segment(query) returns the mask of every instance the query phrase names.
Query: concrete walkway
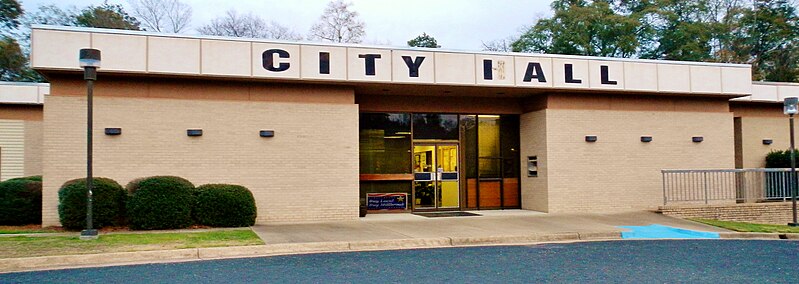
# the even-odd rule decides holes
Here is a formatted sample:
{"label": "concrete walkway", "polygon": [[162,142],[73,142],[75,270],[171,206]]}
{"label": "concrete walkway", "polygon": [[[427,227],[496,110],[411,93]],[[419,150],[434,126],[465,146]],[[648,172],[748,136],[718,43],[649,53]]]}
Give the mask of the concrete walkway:
{"label": "concrete walkway", "polygon": [[431,218],[410,214],[370,214],[358,221],[254,226],[253,230],[267,244],[286,244],[332,242],[346,242],[440,238],[479,238],[509,236],[547,235],[569,233],[618,235],[621,231],[627,231],[616,226],[639,226],[657,224],[693,230],[715,232],[728,232],[723,229],[645,211],[641,211],[610,214],[552,214],[523,210],[499,210],[495,211],[471,211],[483,216],[455,217],[441,217]]}

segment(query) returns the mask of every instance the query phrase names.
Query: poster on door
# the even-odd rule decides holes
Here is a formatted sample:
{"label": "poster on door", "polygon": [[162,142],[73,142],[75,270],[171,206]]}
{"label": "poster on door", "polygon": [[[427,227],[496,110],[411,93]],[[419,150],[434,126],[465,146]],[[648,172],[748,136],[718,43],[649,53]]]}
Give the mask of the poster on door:
{"label": "poster on door", "polygon": [[407,210],[407,193],[367,193],[367,210]]}

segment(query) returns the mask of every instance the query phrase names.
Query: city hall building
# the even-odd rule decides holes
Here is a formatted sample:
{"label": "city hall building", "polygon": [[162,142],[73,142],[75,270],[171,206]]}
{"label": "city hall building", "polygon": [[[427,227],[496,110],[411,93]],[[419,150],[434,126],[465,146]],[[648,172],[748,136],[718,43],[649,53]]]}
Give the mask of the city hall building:
{"label": "city hall building", "polygon": [[[689,169],[763,167],[766,152],[788,148],[787,121],[780,102],[786,95],[799,95],[799,85],[752,83],[750,65],[699,63],[533,54],[470,52],[417,48],[397,48],[196,36],[85,28],[38,26],[32,32],[31,65],[51,82],[43,106],[26,108],[30,115],[15,118],[30,125],[31,146],[24,151],[40,152],[39,161],[25,164],[24,175],[40,170],[43,175],[43,225],[58,225],[58,188],[67,180],[85,177],[87,88],[78,61],[78,51],[85,47],[102,51],[102,63],[94,89],[94,175],[111,178],[123,184],[137,178],[156,175],[180,175],[196,184],[231,183],[244,185],[254,193],[258,209],[257,223],[345,220],[358,219],[360,204],[368,205],[369,213],[505,209],[517,208],[548,212],[609,212],[654,209],[663,204],[661,169]],[[4,155],[2,163],[3,176],[8,172]]]}

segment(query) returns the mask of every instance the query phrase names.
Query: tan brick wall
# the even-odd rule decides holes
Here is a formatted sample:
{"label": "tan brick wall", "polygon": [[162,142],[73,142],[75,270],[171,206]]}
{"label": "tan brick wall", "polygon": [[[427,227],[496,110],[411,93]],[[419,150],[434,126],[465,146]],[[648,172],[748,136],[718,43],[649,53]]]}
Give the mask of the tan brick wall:
{"label": "tan brick wall", "polygon": [[777,224],[784,225],[792,221],[792,206],[790,202],[781,202],[777,203],[752,203],[717,206],[711,205],[707,206],[671,207],[661,207],[659,210],[662,214],[680,218],[695,218],[756,223],[767,224]]}
{"label": "tan brick wall", "polygon": [[[743,168],[761,168],[765,167],[765,158],[768,153],[773,150],[784,150],[789,148],[790,144],[789,121],[787,117],[741,117],[742,132],[742,162]],[[772,139],[774,144],[768,145],[763,145],[762,139]],[[795,137],[799,140],[799,134]]]}
{"label": "tan brick wall", "polygon": [[24,127],[25,135],[24,168],[24,176],[42,175],[42,154],[43,132],[43,125],[42,121],[26,121]]}
{"label": "tan brick wall", "polygon": [[[765,158],[768,153],[773,150],[787,150],[790,144],[789,125],[789,121],[787,116],[783,114],[782,103],[762,103],[730,102],[730,111],[734,113],[735,117],[740,118],[741,122],[741,166],[744,168],[760,168],[765,167]],[[772,139],[773,143],[770,145],[763,145],[763,139]],[[794,138],[799,139],[799,130]]]}
{"label": "tan brick wall", "polygon": [[[728,112],[694,111],[642,111],[620,110],[546,109],[547,177],[549,212],[607,212],[628,210],[653,209],[662,204],[662,188],[661,169],[733,168],[734,164],[733,115]],[[598,135],[598,141],[594,143],[585,142],[585,135]],[[640,136],[653,136],[653,141],[649,143],[640,142]],[[692,143],[691,136],[704,136],[704,142]]]}
{"label": "tan brick wall", "polygon": [[[522,208],[525,209],[545,212],[549,212],[548,192],[547,181],[547,141],[546,114],[547,110],[540,110],[521,115],[520,119],[521,179],[521,188]],[[528,177],[527,172],[527,160],[528,156],[537,156],[538,160],[538,177]]]}
{"label": "tan brick wall", "polygon": [[[110,177],[124,185],[135,178],[156,175],[173,175],[185,177],[197,185],[208,183],[235,183],[248,187],[254,194],[258,209],[257,223],[356,219],[358,215],[358,107],[354,104],[352,91],[336,93],[344,98],[325,102],[270,101],[266,86],[258,86],[262,90],[255,101],[254,87],[247,89],[249,100],[217,100],[206,97],[201,100],[166,98],[153,85],[145,88],[150,98],[95,96],[94,163],[95,176]],[[65,96],[58,93],[60,87],[56,83],[44,109],[44,160],[43,225],[58,225],[57,190],[67,180],[85,176],[85,136],[86,100],[81,96]],[[202,137],[188,137],[185,130],[190,128],[202,128],[204,133]],[[105,136],[105,127],[121,127],[121,136]],[[261,129],[275,129],[275,138],[258,137]],[[295,96],[312,96],[319,91],[310,87]],[[181,92],[182,97],[190,97],[189,93]],[[114,89],[104,89],[111,94]],[[322,96],[334,96],[328,92]]]}

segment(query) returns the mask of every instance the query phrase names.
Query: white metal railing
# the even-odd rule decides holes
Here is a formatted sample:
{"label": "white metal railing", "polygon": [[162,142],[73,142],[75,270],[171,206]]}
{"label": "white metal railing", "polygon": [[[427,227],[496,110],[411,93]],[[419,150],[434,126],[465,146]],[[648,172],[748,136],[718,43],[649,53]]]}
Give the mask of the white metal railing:
{"label": "white metal railing", "polygon": [[692,170],[662,170],[663,194],[663,205],[678,202],[703,202],[707,204],[712,201],[759,202],[773,200],[780,200],[785,201],[791,198],[790,175],[790,169],[773,168],[757,168],[753,169],[714,169]]}

